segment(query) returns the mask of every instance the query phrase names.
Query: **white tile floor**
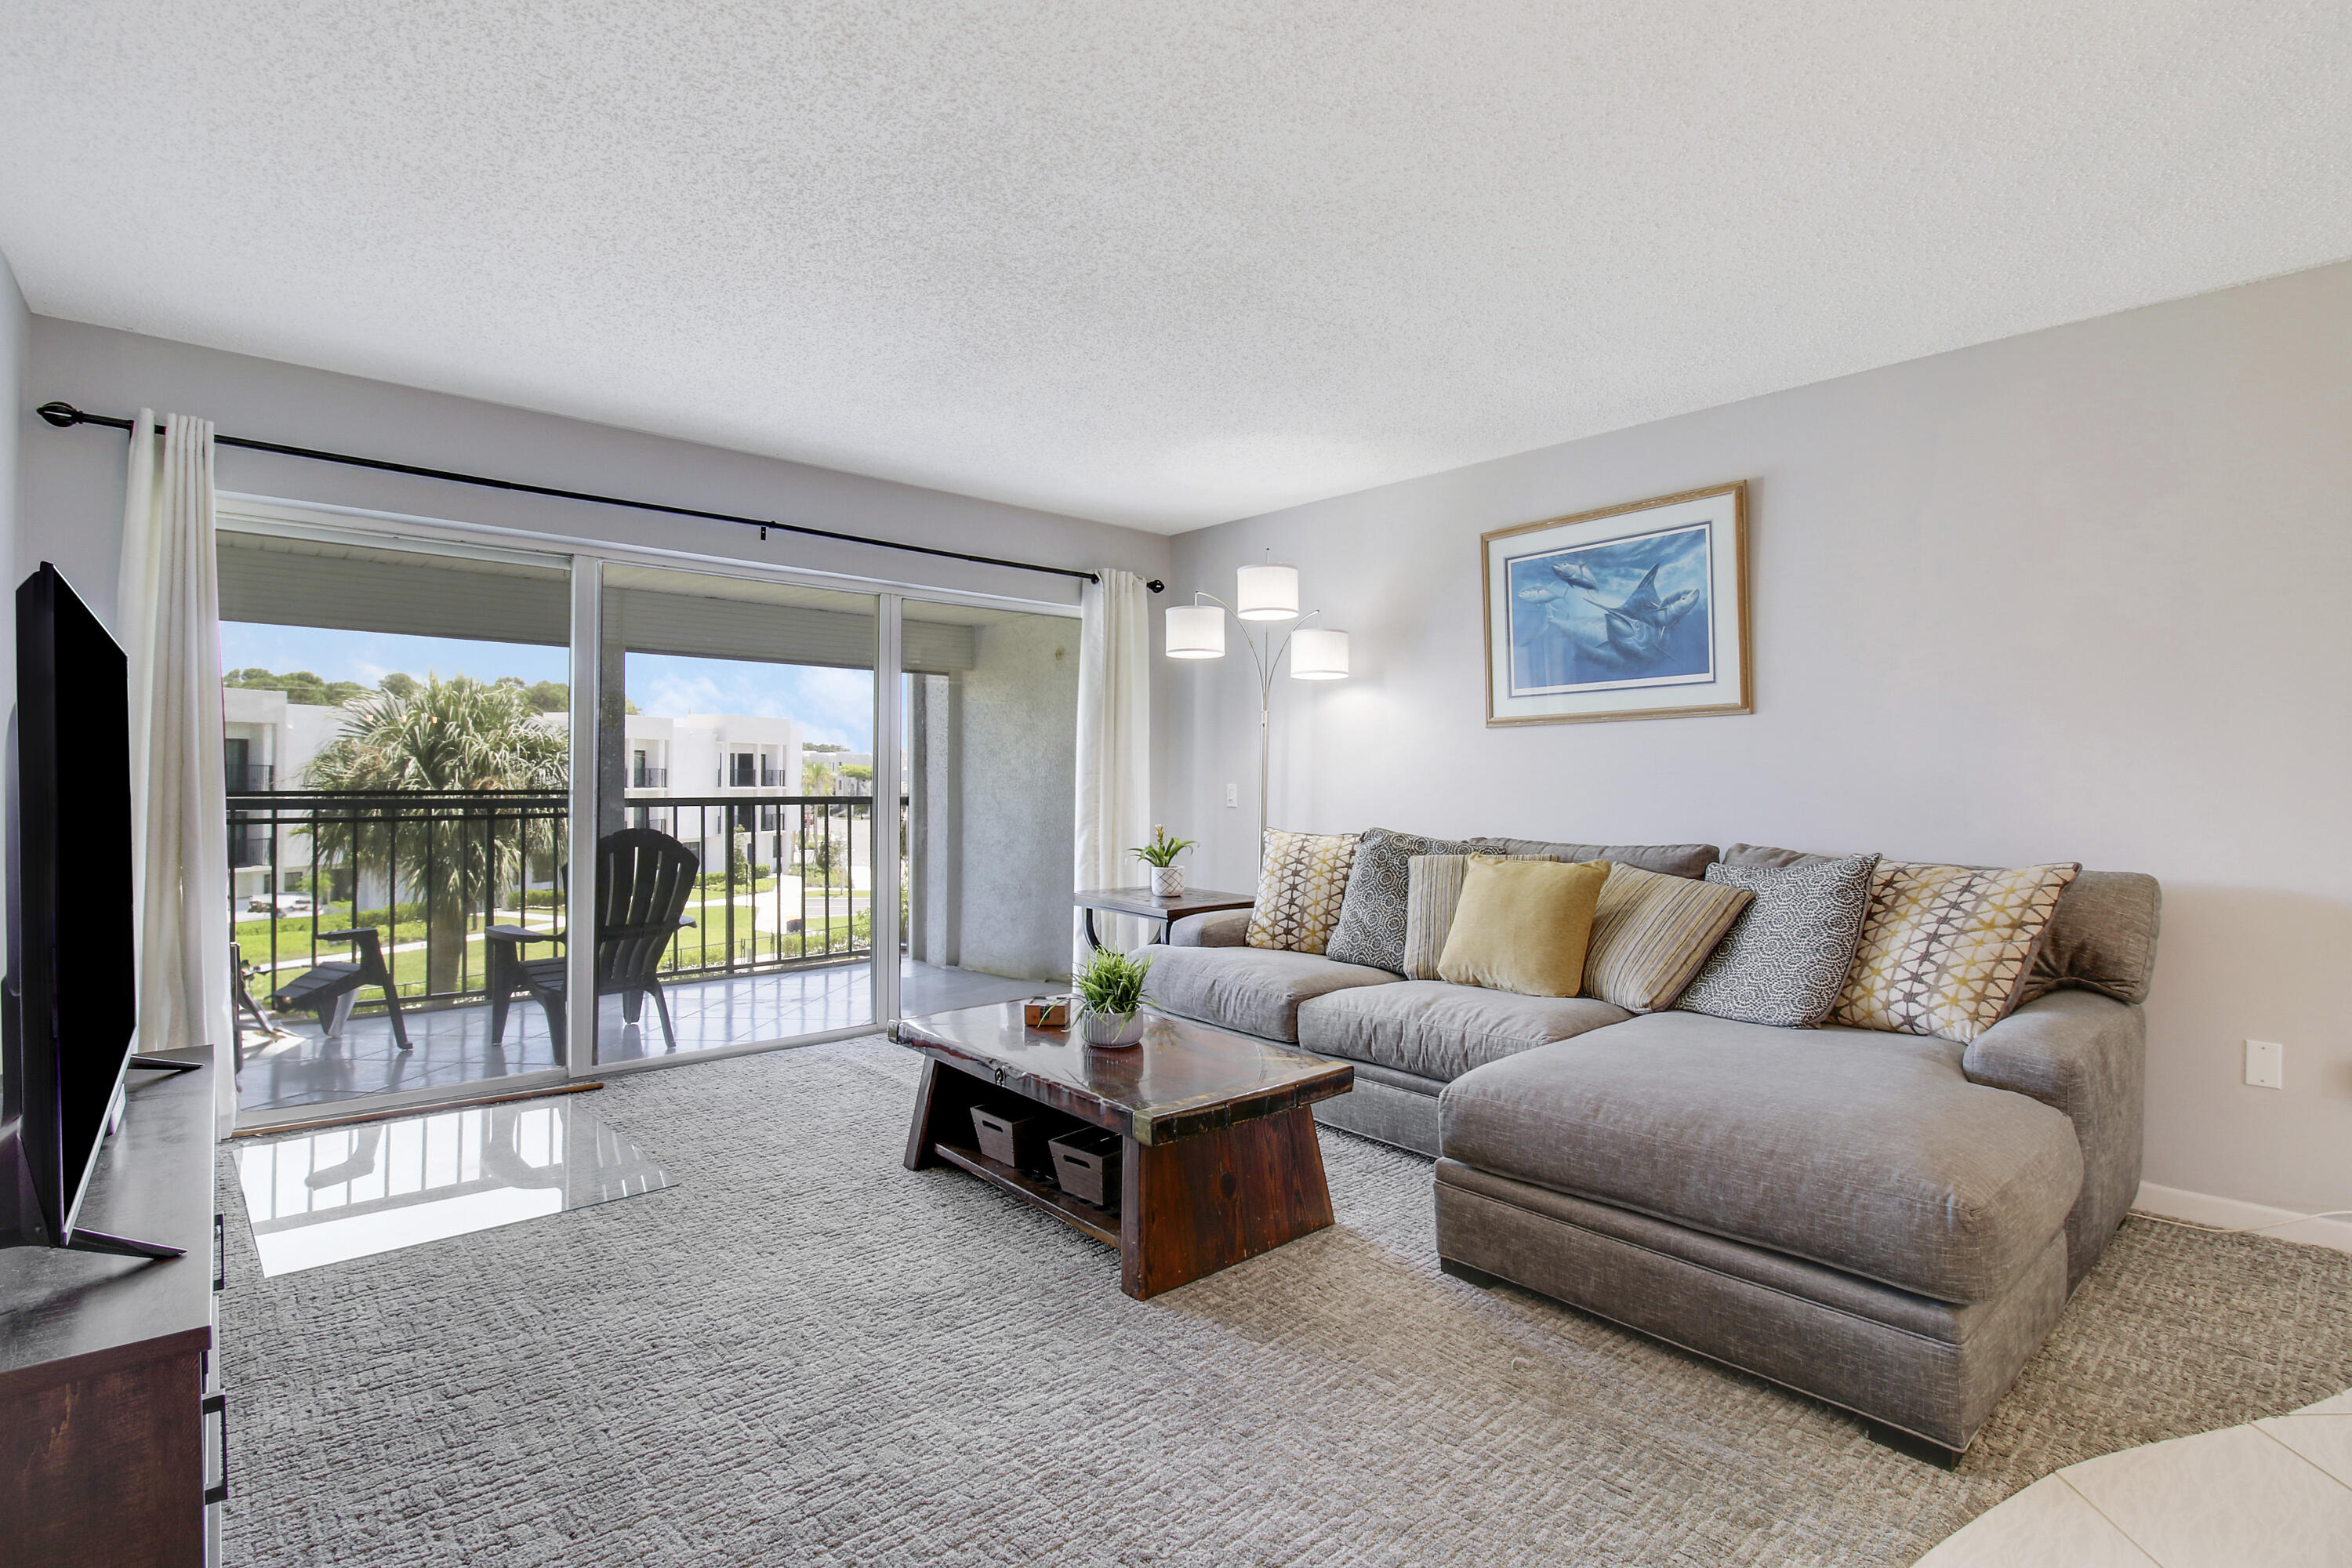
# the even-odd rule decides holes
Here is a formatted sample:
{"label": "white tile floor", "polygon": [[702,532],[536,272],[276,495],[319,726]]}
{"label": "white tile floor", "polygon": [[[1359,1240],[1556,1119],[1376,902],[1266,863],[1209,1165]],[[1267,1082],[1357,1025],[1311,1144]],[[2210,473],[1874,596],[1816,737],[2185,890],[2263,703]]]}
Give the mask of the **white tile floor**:
{"label": "white tile floor", "polygon": [[2139,1447],[2070,1466],[2027,1488],[1963,1528],[1919,1561],[1916,1568],[2339,1568],[2352,1562],[2352,1392],[2287,1415]]}
{"label": "white tile floor", "polygon": [[[439,1088],[493,1079],[557,1065],[542,1010],[537,1004],[519,997],[510,1009],[502,1044],[491,1042],[486,1005],[404,1013],[412,1050],[396,1050],[387,1018],[357,1016],[338,1041],[323,1038],[311,1015],[293,1014],[278,1020],[290,1033],[266,1042],[249,1032],[239,1085],[242,1109],[255,1112],[344,1101],[395,1090]],[[858,963],[672,985],[667,989],[679,1053],[822,1033],[873,1023],[870,965]],[[910,1015],[1027,996],[1045,988],[1037,983],[926,964],[902,965],[901,1010]],[[668,1052],[669,1046],[649,1001],[636,1026],[624,1024],[618,998],[604,998],[600,1008],[600,1060],[624,1060]]]}

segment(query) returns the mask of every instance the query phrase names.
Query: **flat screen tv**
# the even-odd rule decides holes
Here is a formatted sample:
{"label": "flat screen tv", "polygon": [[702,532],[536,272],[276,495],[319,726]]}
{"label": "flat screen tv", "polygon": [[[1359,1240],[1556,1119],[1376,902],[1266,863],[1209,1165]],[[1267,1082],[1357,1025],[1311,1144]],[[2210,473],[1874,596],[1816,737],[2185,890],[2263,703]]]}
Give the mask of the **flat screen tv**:
{"label": "flat screen tv", "polygon": [[16,602],[17,706],[6,768],[8,864],[7,975],[0,1004],[0,1246],[43,1246],[144,1256],[177,1256],[177,1249],[95,1233],[76,1224],[128,1066],[135,1020],[132,828],[126,658],[120,646],[53,565],[45,563],[17,588]]}

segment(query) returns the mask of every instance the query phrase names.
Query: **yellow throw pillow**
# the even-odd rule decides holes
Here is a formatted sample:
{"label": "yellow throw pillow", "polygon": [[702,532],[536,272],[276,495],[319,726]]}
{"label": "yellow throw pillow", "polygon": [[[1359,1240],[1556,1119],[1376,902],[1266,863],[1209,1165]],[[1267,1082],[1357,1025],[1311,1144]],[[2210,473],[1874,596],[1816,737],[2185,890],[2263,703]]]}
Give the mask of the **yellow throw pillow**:
{"label": "yellow throw pillow", "polygon": [[1263,831],[1261,869],[1255,901],[1244,936],[1247,946],[1322,954],[1335,927],[1360,835],[1308,835],[1269,829]]}
{"label": "yellow throw pillow", "polygon": [[1438,965],[1439,977],[1447,982],[1532,995],[1573,996],[1580,993],[1596,907],[1611,869],[1608,862],[1567,863],[1538,861],[1474,862],[1466,868],[1462,892]]}
{"label": "yellow throw pillow", "polygon": [[1408,861],[1407,912],[1403,974],[1409,980],[1438,980],[1438,967],[1455,913],[1466,869],[1473,860],[1550,859],[1549,856],[1454,855],[1412,856]]}

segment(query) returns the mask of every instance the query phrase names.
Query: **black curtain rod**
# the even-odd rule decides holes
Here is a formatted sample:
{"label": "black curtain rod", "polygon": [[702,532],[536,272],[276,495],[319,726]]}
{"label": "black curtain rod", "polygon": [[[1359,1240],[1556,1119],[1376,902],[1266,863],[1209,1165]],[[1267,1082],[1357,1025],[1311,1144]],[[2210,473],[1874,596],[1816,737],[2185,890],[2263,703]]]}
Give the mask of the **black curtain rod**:
{"label": "black curtain rod", "polygon": [[[805,526],[691,508],[579,491],[217,434],[213,440],[218,445],[462,484],[730,523],[759,529],[763,542],[771,530],[861,545],[1073,578],[1098,584],[1097,573],[877,539]],[[54,401],[38,406],[37,414],[54,427],[68,428],[85,424],[131,432],[134,420],[85,413],[62,401]],[[1152,593],[1161,592],[1165,584],[1156,578],[1146,584]]]}

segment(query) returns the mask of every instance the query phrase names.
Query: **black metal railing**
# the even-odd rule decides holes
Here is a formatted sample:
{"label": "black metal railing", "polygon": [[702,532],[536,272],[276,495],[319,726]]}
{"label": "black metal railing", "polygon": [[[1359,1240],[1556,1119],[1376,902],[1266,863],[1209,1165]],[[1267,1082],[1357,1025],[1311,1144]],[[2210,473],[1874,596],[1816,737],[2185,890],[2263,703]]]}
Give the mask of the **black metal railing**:
{"label": "black metal railing", "polygon": [[226,792],[231,795],[268,791],[273,788],[274,766],[270,764],[229,763],[225,765]]}
{"label": "black metal railing", "polygon": [[[230,795],[227,830],[230,866],[245,877],[231,912],[257,997],[267,996],[273,977],[349,955],[343,944],[320,942],[318,931],[376,927],[403,1003],[456,1004],[485,996],[484,926],[506,923],[549,931],[563,930],[568,796],[559,792],[246,792]],[[876,803],[867,795],[731,795],[626,802],[625,824],[670,832],[702,857],[702,872],[686,913],[690,921],[663,956],[662,973],[681,978],[739,975],[865,961],[871,957]],[[308,895],[312,910],[289,913],[299,902],[288,895]],[[361,1010],[378,1010],[372,994],[362,994]]]}
{"label": "black metal railing", "polygon": [[737,974],[857,961],[872,955],[871,903],[876,846],[871,799],[847,796],[780,795],[759,797],[732,795],[628,803],[627,824],[668,833],[694,849],[703,861],[700,883],[687,913],[696,922],[666,952],[662,973],[684,975]]}
{"label": "black metal railing", "polygon": [[[481,929],[494,922],[560,930],[568,797],[561,792],[288,792],[233,793],[226,803],[231,868],[266,868],[262,889],[233,890],[231,917],[247,963],[257,969],[253,993],[266,996],[274,975],[298,973],[320,961],[349,958],[348,944],[320,942],[318,932],[375,926],[403,1001],[444,1002],[485,995],[485,955]],[[291,893],[309,896],[311,912],[287,913]]]}
{"label": "black metal railing", "polygon": [[667,788],[668,782],[668,770],[641,764],[635,767],[631,774],[630,788]]}

